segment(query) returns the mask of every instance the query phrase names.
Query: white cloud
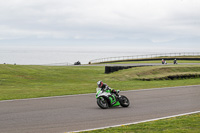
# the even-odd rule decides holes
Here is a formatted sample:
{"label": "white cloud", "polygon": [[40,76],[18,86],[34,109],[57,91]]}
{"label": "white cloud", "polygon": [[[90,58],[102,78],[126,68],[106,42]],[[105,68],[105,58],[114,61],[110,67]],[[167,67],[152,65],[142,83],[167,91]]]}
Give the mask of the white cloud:
{"label": "white cloud", "polygon": [[200,37],[200,1],[196,0],[129,0],[7,0],[0,2],[0,36],[1,40],[5,39],[9,41],[9,39],[17,38],[60,39],[70,39],[73,43],[73,40],[83,40],[88,41],[92,40],[111,41],[116,42],[120,40],[130,40],[132,42],[136,41],[138,44],[140,40],[148,40],[154,43],[169,42],[177,39],[184,38]]}

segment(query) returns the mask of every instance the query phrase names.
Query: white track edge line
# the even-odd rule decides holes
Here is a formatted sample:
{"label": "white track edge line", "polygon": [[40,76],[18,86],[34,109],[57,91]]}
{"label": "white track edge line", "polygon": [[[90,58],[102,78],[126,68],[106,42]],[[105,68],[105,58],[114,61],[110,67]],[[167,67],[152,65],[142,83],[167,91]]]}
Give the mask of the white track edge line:
{"label": "white track edge line", "polygon": [[[6,100],[1,100],[0,103],[3,102],[7,102],[20,101],[33,100],[48,99],[57,98],[61,98],[75,96],[82,96],[87,95],[85,96],[89,95],[93,95],[97,93],[88,93],[86,94],[82,94],[70,95],[56,96],[44,97],[34,98],[20,99]],[[200,85],[190,85],[188,86],[184,86],[170,87],[157,88],[145,89],[132,90],[122,91],[120,92],[132,92],[145,91],[160,90],[165,89],[176,88],[180,88],[193,87],[200,86]]]}
{"label": "white track edge line", "polygon": [[103,129],[115,127],[125,126],[130,125],[142,123],[154,121],[159,120],[171,118],[181,116],[193,114],[200,113],[200,111],[196,111],[192,112],[180,114],[169,116],[163,117],[152,119],[145,120],[131,123],[127,123],[116,125],[103,127],[97,128],[95,128],[83,130],[74,131],[66,132],[64,133],[74,133],[79,132],[90,131]]}

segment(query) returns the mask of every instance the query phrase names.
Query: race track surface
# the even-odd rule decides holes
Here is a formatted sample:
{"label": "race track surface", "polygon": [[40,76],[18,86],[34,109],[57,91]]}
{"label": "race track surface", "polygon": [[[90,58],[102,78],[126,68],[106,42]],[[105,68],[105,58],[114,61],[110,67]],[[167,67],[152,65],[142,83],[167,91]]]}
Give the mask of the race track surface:
{"label": "race track surface", "polygon": [[130,101],[130,107],[127,108],[117,107],[104,110],[99,108],[96,103],[95,94],[78,95],[70,96],[57,97],[43,98],[33,99],[4,101],[0,101],[0,133],[63,133],[65,132],[81,130],[109,126],[135,122],[145,120],[162,117],[179,114],[187,113],[189,112],[200,111],[200,86],[190,86],[186,87],[175,87],[169,88],[155,89],[132,91],[121,92],[119,93],[128,97]]}
{"label": "race track surface", "polygon": [[[122,61],[122,64],[107,63],[97,64],[92,64],[78,65],[72,65],[75,66],[162,66],[171,65],[175,65],[172,63],[163,64],[161,63],[125,63],[125,65]],[[200,65],[200,63],[177,63],[180,65]]]}

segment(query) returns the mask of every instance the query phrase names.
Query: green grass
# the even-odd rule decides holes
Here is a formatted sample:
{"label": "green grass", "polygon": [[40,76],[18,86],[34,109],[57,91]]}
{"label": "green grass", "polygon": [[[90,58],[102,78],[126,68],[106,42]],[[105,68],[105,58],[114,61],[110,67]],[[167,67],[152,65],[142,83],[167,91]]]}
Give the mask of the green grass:
{"label": "green grass", "polygon": [[96,83],[98,80],[102,80],[106,83],[112,88],[117,89],[124,90],[145,89],[150,88],[171,87],[175,86],[200,85],[199,78],[190,79],[168,80],[159,80],[147,81],[137,80],[145,77],[149,78],[160,77],[173,74],[192,73],[200,73],[200,65],[185,65],[159,66],[143,67],[139,67],[123,70],[109,74],[104,74],[105,67],[101,66],[51,66],[17,65],[6,65],[2,64],[0,67],[0,100],[20,99],[29,98],[41,97],[54,96],[67,95],[89,93],[94,93],[96,89]]}
{"label": "green grass", "polygon": [[109,132],[116,133],[161,133],[159,132],[166,133],[199,133],[200,131],[200,113],[196,113],[198,114],[195,114],[183,116],[172,118],[160,120],[149,122],[142,123],[133,125],[124,126],[113,128],[104,129],[85,132],[83,133],[111,133]]}
{"label": "green grass", "polygon": [[[128,70],[122,72],[122,71],[119,72],[115,74],[115,78],[121,77],[117,80],[123,80],[128,81],[126,80],[143,79],[153,79],[155,80],[160,79],[164,79],[169,76],[186,75],[200,75],[200,69],[199,65],[169,65],[165,66],[157,66],[145,67],[128,69]],[[125,77],[121,78],[123,74],[124,76]]]}
{"label": "green grass", "polygon": [[87,93],[95,92],[90,88],[95,88],[96,86],[95,85],[97,76],[101,76],[102,73],[103,75],[103,67],[69,67],[43,66],[30,66],[10,65],[0,65],[0,89],[1,93],[0,98],[1,100],[10,99],[30,98],[33,97],[43,97],[48,96],[65,95]]}

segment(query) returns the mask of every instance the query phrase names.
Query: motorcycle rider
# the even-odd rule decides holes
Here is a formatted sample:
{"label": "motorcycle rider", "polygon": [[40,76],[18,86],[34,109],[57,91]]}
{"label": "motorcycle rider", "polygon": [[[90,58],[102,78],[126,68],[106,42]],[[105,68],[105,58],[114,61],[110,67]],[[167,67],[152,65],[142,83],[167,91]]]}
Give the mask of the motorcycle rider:
{"label": "motorcycle rider", "polygon": [[177,64],[177,60],[175,58],[174,60],[174,64]]}
{"label": "motorcycle rider", "polygon": [[120,90],[117,91],[113,89],[112,89],[106,84],[101,81],[98,81],[97,84],[97,86],[103,90],[103,91],[107,91],[108,90],[112,93],[116,94],[116,96],[120,96],[118,95],[119,91]]}

